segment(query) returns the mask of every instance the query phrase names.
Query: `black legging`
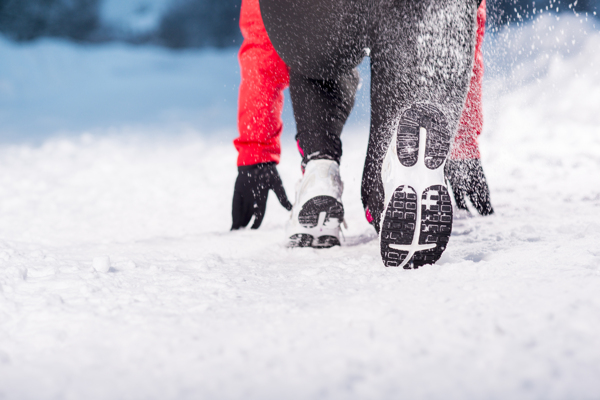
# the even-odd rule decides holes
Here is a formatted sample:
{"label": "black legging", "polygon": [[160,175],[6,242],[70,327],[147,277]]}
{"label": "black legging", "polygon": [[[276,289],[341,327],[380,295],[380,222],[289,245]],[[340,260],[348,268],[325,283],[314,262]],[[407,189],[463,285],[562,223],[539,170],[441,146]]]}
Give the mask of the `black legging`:
{"label": "black legging", "polygon": [[297,127],[297,139],[304,154],[303,163],[316,159],[330,159],[339,161],[342,154],[340,134],[353,106],[359,79],[356,68],[366,55],[370,55],[372,76],[371,97],[371,131],[362,184],[362,199],[364,207],[373,202],[383,205],[383,189],[379,171],[393,132],[403,111],[414,105],[423,104],[432,105],[444,114],[451,132],[455,132],[463,109],[471,74],[476,38],[476,12],[480,0],[260,0],[261,13],[269,36],[276,50],[290,70],[290,90]]}

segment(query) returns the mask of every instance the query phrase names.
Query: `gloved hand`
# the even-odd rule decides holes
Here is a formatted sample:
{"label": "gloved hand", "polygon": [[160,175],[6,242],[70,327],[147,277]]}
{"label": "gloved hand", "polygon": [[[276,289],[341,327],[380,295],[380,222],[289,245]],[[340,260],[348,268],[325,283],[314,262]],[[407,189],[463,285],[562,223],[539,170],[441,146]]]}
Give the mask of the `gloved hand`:
{"label": "gloved hand", "polygon": [[468,160],[448,160],[445,169],[445,176],[451,186],[457,205],[459,209],[468,210],[466,202],[466,196],[482,216],[493,214],[494,210],[491,204],[489,188],[479,159],[470,159]]}
{"label": "gloved hand", "polygon": [[232,218],[233,222],[231,230],[235,230],[247,226],[254,214],[255,218],[252,229],[257,229],[261,225],[265,212],[269,190],[273,190],[282,206],[289,211],[292,209],[292,205],[289,201],[285,192],[281,179],[274,162],[270,162],[247,166],[238,167],[238,176],[235,184],[232,208]]}

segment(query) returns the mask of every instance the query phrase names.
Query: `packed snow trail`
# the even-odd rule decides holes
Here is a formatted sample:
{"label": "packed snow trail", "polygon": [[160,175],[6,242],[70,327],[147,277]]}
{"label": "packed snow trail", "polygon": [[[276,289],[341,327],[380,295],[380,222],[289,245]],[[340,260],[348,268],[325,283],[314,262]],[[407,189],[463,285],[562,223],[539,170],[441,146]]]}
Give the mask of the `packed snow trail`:
{"label": "packed snow trail", "polygon": [[[514,84],[503,78],[487,82],[485,105],[488,118],[481,145],[496,215],[484,218],[457,215],[448,249],[438,264],[411,271],[382,267],[376,236],[364,218],[360,201],[360,179],[367,139],[367,131],[345,132],[341,175],[345,183],[344,202],[349,226],[344,247],[325,250],[285,248],[284,228],[288,214],[271,194],[264,224],[259,231],[229,232],[231,195],[236,174],[235,151],[228,140],[198,135],[144,139],[143,132],[47,139],[42,146],[2,145],[0,154],[0,398],[13,399],[400,399],[597,399],[600,392],[600,166],[600,78],[598,73],[600,34],[583,35],[578,53],[548,58],[538,83]],[[299,175],[300,158],[288,136],[279,170],[290,197]],[[111,259],[109,272],[101,272],[103,265],[102,256]],[[538,68],[539,59],[527,61],[523,68]],[[534,34],[543,28],[528,27]]]}

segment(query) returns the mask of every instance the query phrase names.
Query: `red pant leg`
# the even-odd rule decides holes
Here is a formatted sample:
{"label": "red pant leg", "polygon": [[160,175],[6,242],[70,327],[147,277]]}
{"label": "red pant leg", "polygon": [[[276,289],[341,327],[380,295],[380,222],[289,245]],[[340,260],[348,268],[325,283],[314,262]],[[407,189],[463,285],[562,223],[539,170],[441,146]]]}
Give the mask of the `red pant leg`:
{"label": "red pant leg", "polygon": [[450,157],[450,159],[475,159],[480,158],[480,154],[478,144],[478,135],[482,132],[483,122],[482,95],[482,88],[484,68],[482,49],[482,44],[485,30],[486,14],[486,7],[485,0],[483,0],[478,10],[477,19],[478,24],[477,37],[473,74],[470,83],[470,87],[466,102]]}
{"label": "red pant leg", "polygon": [[242,166],[268,162],[279,162],[280,156],[280,137],[283,126],[281,118],[284,97],[282,92],[289,84],[289,75],[287,67],[275,51],[269,39],[262,20],[258,0],[243,0],[241,8],[240,25],[244,40],[239,52],[239,60],[241,68],[241,81],[238,104],[238,123],[239,137],[234,140],[234,144],[239,153],[237,165]]}

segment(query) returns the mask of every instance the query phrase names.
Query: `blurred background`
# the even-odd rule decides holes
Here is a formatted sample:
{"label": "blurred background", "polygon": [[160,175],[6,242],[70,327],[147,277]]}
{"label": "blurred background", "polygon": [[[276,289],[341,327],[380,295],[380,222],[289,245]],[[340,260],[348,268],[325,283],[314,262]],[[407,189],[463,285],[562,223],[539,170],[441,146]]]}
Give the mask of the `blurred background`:
{"label": "blurred background", "polygon": [[[57,37],[90,44],[112,41],[120,41],[137,44],[149,43],[170,48],[229,47],[238,46],[241,36],[238,27],[240,0],[0,0],[0,32],[12,40],[22,42],[30,41],[43,37]],[[507,23],[531,19],[535,14],[534,9],[550,8],[565,12],[593,13],[599,8],[600,0],[555,1],[509,0],[488,0],[489,27],[496,28]]]}
{"label": "blurred background", "polygon": [[0,31],[7,37],[16,41],[30,41],[42,37],[57,37],[90,44],[111,41],[120,41],[138,44],[150,43],[171,48],[193,48],[209,46],[222,47],[234,46],[241,36],[237,25],[240,5],[240,0],[1,0],[0,5]]}
{"label": "blurred background", "polygon": [[[213,135],[226,131],[227,141],[235,135],[235,111],[239,73],[235,52],[242,40],[238,25],[241,0],[0,0],[0,142],[39,141],[50,135],[121,130],[151,132],[174,132],[197,131]],[[501,31],[507,26],[523,24],[542,13],[568,13],[595,19],[600,9],[600,0],[489,0],[488,5],[488,36]],[[363,106],[360,118],[365,116],[368,100],[363,92],[359,97],[359,107]],[[288,101],[285,112],[286,126],[294,125]],[[363,78],[368,80],[368,68],[363,68]],[[490,55],[490,72],[495,69]]]}

